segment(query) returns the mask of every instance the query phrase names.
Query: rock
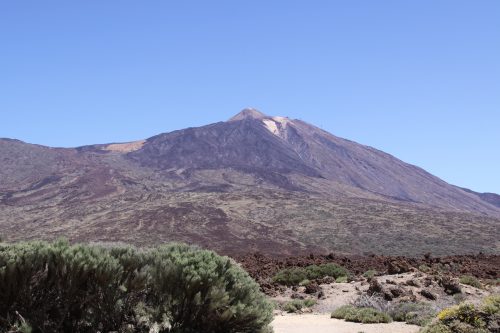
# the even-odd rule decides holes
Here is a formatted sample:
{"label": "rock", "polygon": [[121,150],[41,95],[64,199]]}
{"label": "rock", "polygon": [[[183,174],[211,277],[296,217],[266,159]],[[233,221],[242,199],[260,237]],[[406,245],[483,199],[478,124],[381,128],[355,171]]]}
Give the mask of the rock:
{"label": "rock", "polygon": [[369,287],[367,293],[370,295],[377,294],[381,294],[383,293],[383,289],[381,284],[379,283],[377,279],[372,279],[370,282]]}
{"label": "rock", "polygon": [[373,279],[370,281],[370,285],[367,291],[367,295],[372,295],[376,294],[383,295],[384,299],[391,301],[394,297],[392,293],[391,292],[384,289],[377,279]]}
{"label": "rock", "polygon": [[313,282],[306,285],[304,293],[305,292],[307,294],[314,294],[321,291],[322,290],[320,286],[317,283]]}
{"label": "rock", "polygon": [[445,293],[452,295],[459,293],[461,293],[461,288],[459,284],[458,280],[445,276],[440,279],[440,284],[444,289]]}
{"label": "rock", "polygon": [[412,279],[408,280],[406,283],[406,285],[416,287],[420,287],[420,285],[416,280]]}
{"label": "rock", "polygon": [[388,279],[386,279],[386,283],[389,284],[396,285],[396,282],[392,280]]}
{"label": "rock", "polygon": [[291,296],[292,299],[304,299],[304,296],[297,293],[293,293]]}
{"label": "rock", "polygon": [[416,302],[417,300],[416,296],[413,294],[409,294],[399,298],[399,302],[402,303],[407,302],[405,303],[412,302]]}
{"label": "rock", "polygon": [[405,273],[411,271],[411,267],[406,261],[402,259],[397,259],[399,260],[393,260],[389,262],[388,267],[388,274],[392,275],[397,274]]}
{"label": "rock", "polygon": [[393,298],[397,298],[401,296],[405,293],[403,289],[399,288],[395,287],[397,288],[391,288],[389,291],[392,297]]}
{"label": "rock", "polygon": [[421,295],[430,300],[435,300],[437,299],[436,295],[435,295],[429,291],[425,289],[422,289],[420,292]]}
{"label": "rock", "polygon": [[325,284],[330,284],[335,283],[335,279],[333,277],[327,276],[320,280],[320,283]]}

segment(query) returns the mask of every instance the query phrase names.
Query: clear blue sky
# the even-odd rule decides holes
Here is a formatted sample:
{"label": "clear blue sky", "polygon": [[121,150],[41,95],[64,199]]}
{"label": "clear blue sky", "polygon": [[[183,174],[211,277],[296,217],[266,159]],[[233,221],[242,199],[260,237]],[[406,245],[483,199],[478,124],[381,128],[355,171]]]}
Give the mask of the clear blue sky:
{"label": "clear blue sky", "polygon": [[0,136],[53,146],[69,146],[134,140],[177,129],[225,120],[244,107],[253,106],[266,113],[302,119],[340,136],[373,146],[419,166],[452,183],[479,191],[500,192],[500,1],[467,0],[387,1],[334,1],[132,1],[120,0],[40,1],[6,0],[0,2]]}

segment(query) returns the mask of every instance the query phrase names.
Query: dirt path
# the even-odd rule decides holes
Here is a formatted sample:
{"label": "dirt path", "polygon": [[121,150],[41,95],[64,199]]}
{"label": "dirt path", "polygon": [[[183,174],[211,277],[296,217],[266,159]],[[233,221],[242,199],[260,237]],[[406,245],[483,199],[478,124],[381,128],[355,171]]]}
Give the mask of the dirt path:
{"label": "dirt path", "polygon": [[406,324],[405,323],[375,324],[363,324],[346,322],[342,320],[331,319],[329,315],[301,314],[303,315],[284,315],[276,316],[272,324],[275,333],[356,333],[360,332],[369,333],[415,333],[419,331],[420,327]]}

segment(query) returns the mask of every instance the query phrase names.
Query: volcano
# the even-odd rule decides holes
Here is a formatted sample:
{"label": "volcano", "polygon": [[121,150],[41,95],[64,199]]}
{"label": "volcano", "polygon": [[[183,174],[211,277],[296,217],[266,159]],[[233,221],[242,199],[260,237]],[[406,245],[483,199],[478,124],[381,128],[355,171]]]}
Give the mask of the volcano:
{"label": "volcano", "polygon": [[416,255],[429,252],[436,254],[454,254],[480,252],[500,253],[500,211],[498,195],[478,193],[449,184],[418,167],[406,163],[382,151],[335,136],[301,120],[266,115],[255,109],[247,108],[226,121],[157,135],[148,139],[126,143],[99,144],[74,148],[53,148],[0,138],[0,219],[1,235],[6,241],[62,237],[77,241],[106,242],[126,242],[144,246],[170,241],[181,241],[196,244],[229,254],[256,251],[272,254],[292,254],[310,252],[332,252]]}

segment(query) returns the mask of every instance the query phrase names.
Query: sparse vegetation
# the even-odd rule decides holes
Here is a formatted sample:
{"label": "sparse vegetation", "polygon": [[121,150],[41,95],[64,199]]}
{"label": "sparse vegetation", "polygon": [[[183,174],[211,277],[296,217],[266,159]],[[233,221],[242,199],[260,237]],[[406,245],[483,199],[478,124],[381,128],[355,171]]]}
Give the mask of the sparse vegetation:
{"label": "sparse vegetation", "polygon": [[421,271],[425,273],[426,273],[430,272],[431,268],[430,266],[429,268],[429,266],[425,264],[422,264],[417,268]]}
{"label": "sparse vegetation", "polygon": [[388,313],[394,321],[406,322],[406,323],[420,326],[424,326],[430,322],[435,317],[437,312],[429,303],[417,302],[401,302],[393,304],[389,307]]}
{"label": "sparse vegetation", "polygon": [[281,284],[291,286],[298,285],[302,282],[307,280],[311,280],[320,279],[328,276],[336,279],[341,278],[345,278],[345,282],[350,273],[344,268],[335,264],[329,263],[330,264],[315,265],[311,265],[304,268],[300,267],[293,268],[281,270],[273,277],[273,281]]}
{"label": "sparse vegetation", "polygon": [[0,244],[0,330],[59,332],[72,332],[121,331],[148,332],[153,328],[160,332],[264,332],[272,318],[272,306],[260,292],[257,284],[240,268],[228,258],[219,256],[212,252],[178,244],[162,246],[146,251],[140,251],[130,247],[116,248],[103,248],[95,246],[71,245],[64,240],[53,243],[36,242],[11,245]]}
{"label": "sparse vegetation", "polygon": [[473,276],[467,275],[460,277],[460,283],[472,286],[480,289],[482,288],[482,284],[481,283],[478,279]]}
{"label": "sparse vegetation", "polygon": [[305,308],[309,308],[315,305],[316,304],[316,300],[312,299],[308,299],[302,300],[296,299],[291,301],[284,304],[283,309],[284,310],[290,313],[294,313]]}
{"label": "sparse vegetation", "polygon": [[378,274],[379,273],[375,270],[371,269],[362,274],[366,279],[370,280]]}
{"label": "sparse vegetation", "polygon": [[444,310],[439,313],[436,320],[423,329],[421,333],[481,333],[498,332],[498,321],[500,314],[500,295],[494,295],[484,299],[480,306],[475,306],[471,304],[464,303]]}
{"label": "sparse vegetation", "polygon": [[360,308],[350,305],[346,305],[341,307],[334,311],[331,315],[332,318],[343,319],[347,321],[363,323],[387,323],[392,322],[391,317],[385,313],[384,313],[372,308]]}
{"label": "sparse vegetation", "polygon": [[453,294],[453,299],[456,305],[463,303],[467,298],[465,294],[463,293],[458,293],[454,295]]}

